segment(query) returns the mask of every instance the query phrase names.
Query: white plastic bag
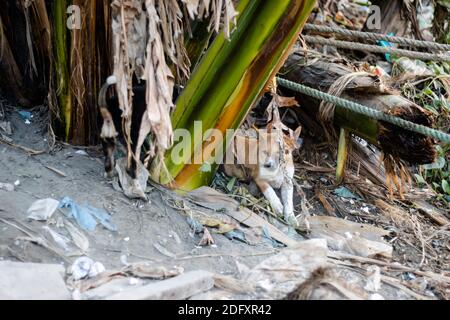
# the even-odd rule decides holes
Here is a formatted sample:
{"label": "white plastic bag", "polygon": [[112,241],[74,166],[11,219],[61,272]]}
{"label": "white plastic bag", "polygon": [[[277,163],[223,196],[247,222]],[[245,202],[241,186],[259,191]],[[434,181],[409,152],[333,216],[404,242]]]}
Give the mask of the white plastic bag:
{"label": "white plastic bag", "polygon": [[29,216],[27,217],[30,219],[40,221],[47,221],[54,213],[58,207],[59,205],[59,201],[49,198],[45,199],[39,200],[33,203],[27,212]]}

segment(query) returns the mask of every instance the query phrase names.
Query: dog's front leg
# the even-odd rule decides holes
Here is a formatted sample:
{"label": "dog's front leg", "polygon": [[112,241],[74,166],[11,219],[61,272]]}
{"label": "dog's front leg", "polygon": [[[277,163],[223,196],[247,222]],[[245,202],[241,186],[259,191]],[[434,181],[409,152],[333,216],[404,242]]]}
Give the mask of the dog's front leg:
{"label": "dog's front leg", "polygon": [[103,151],[105,159],[104,165],[105,171],[105,177],[110,178],[114,177],[114,168],[115,164],[114,157],[114,151],[116,143],[115,142],[115,138],[113,137],[111,138],[102,138],[102,143]]}
{"label": "dog's front leg", "polygon": [[292,225],[297,225],[297,220],[294,213],[293,196],[293,183],[291,179],[285,178],[281,188],[281,195],[283,206],[284,218],[286,222]]}
{"label": "dog's front leg", "polygon": [[270,185],[270,184],[265,181],[261,180],[255,180],[256,183],[265,197],[269,202],[277,215],[279,215],[283,214],[283,205],[280,200],[273,188]]}

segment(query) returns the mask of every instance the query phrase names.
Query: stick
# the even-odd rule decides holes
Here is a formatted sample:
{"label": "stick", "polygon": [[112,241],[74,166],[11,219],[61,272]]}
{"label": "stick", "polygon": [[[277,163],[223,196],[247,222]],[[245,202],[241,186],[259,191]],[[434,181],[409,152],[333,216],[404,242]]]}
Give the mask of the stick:
{"label": "stick", "polygon": [[46,168],[63,177],[67,177],[67,175],[63,172],[53,167],[49,166],[43,166]]}
{"label": "stick", "polygon": [[62,254],[56,249],[52,248],[47,242],[44,238],[38,237],[37,237],[30,232],[21,227],[2,218],[0,218],[0,222],[1,222],[15,228],[23,233],[29,237],[24,238],[24,237],[17,239],[32,242],[42,246],[51,252],[55,254],[65,261],[66,263],[70,261]]}
{"label": "stick", "polygon": [[21,150],[26,152],[30,155],[38,155],[42,154],[46,152],[45,150],[39,151],[34,150],[23,146],[17,145],[13,143],[7,141],[1,138],[0,139],[0,143],[3,143],[10,146]]}
{"label": "stick", "polygon": [[263,252],[251,254],[242,254],[238,255],[228,254],[212,254],[208,255],[208,254],[203,255],[187,256],[179,258],[176,258],[176,260],[180,260],[180,261],[184,260],[199,259],[206,258],[225,257],[231,257],[235,258],[240,257],[251,257],[269,255],[277,253],[275,250],[273,251]]}
{"label": "stick", "polygon": [[394,287],[405,292],[415,298],[419,300],[433,300],[432,298],[421,295],[415,292],[403,285],[397,282],[398,280],[395,279],[387,276],[381,275],[381,281],[385,282],[385,283]]}
{"label": "stick", "polygon": [[427,277],[436,281],[442,282],[450,285],[450,277],[443,275],[437,274],[435,273],[422,271],[408,267],[398,264],[389,263],[374,259],[369,258],[365,258],[349,254],[339,252],[330,252],[327,256],[331,258],[340,260],[344,259],[351,260],[367,264],[372,264],[389,267],[390,268],[413,273],[422,276]]}

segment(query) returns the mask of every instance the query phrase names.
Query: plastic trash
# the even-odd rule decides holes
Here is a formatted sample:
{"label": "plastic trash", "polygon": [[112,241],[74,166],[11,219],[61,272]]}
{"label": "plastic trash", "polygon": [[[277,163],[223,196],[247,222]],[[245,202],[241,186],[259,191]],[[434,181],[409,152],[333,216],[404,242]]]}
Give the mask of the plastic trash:
{"label": "plastic trash", "polygon": [[76,260],[73,264],[70,269],[70,273],[71,273],[74,280],[79,280],[87,278],[93,278],[103,273],[106,269],[103,264],[99,262],[95,262],[91,259],[87,257],[81,257]]}
{"label": "plastic trash", "polygon": [[428,67],[426,63],[420,60],[414,60],[404,57],[400,57],[396,62],[397,67],[403,72],[411,74],[418,76],[432,76],[435,74]]}
{"label": "plastic trash", "polygon": [[120,185],[122,188],[124,193],[128,198],[133,199],[137,198],[147,200],[147,197],[145,193],[149,174],[147,170],[144,165],[140,162],[138,162],[137,167],[137,179],[133,179],[127,174],[126,167],[127,159],[125,158],[117,160],[115,169],[116,169],[119,179]]}
{"label": "plastic trash", "polygon": [[194,234],[198,234],[203,232],[204,228],[204,226],[198,221],[192,217],[190,216],[187,217],[187,222],[190,227],[194,233]]}
{"label": "plastic trash", "polygon": [[43,228],[51,237],[55,242],[57,244],[67,252],[70,251],[70,245],[69,247],[70,241],[67,237],[66,237],[60,234],[53,230],[49,227],[48,226],[44,226]]}
{"label": "plastic trash", "polygon": [[[394,45],[390,42],[382,40],[378,40],[377,43],[382,47],[393,47]],[[391,54],[387,53],[385,55],[386,60],[390,62],[392,61],[391,58]],[[392,36],[396,35],[392,32],[391,32],[387,34],[389,35],[387,36]]]}
{"label": "plastic trash", "polygon": [[76,227],[68,221],[64,221],[64,226],[67,231],[71,237],[74,244],[85,253],[88,251],[90,245],[89,242],[88,238]]}
{"label": "plastic trash", "polygon": [[66,208],[70,209],[70,213],[68,217],[75,219],[80,227],[85,230],[90,231],[94,231],[97,224],[97,220],[107,229],[111,231],[117,231],[116,226],[112,223],[110,215],[104,211],[87,205],[81,206],[76,203],[71,199],[69,197],[65,197],[60,204],[60,208]]}
{"label": "plastic trash", "polygon": [[0,190],[3,190],[9,192],[13,192],[15,189],[14,185],[7,183],[0,183]]}
{"label": "plastic trash", "polygon": [[38,200],[31,205],[27,212],[28,216],[28,219],[30,219],[38,221],[47,221],[54,213],[58,207],[59,205],[59,201],[49,198],[46,199]]}
{"label": "plastic trash", "polygon": [[17,111],[18,113],[25,122],[30,122],[32,118],[33,117],[31,112],[25,111]]}
{"label": "plastic trash", "polygon": [[381,275],[380,268],[377,266],[369,266],[367,269],[367,273],[368,273],[366,286],[364,288],[365,290],[373,293],[377,293],[381,288]]}
{"label": "plastic trash", "polygon": [[272,238],[269,231],[266,226],[263,226],[262,231],[263,239],[266,243],[275,248],[282,248],[286,246]]}
{"label": "plastic trash", "polygon": [[224,233],[224,236],[230,240],[238,240],[244,243],[248,244],[248,242],[243,232],[239,230],[234,230]]}
{"label": "plastic trash", "polygon": [[83,156],[89,156],[87,152],[83,150],[79,150],[75,152],[75,154]]}
{"label": "plastic trash", "polygon": [[353,193],[348,189],[345,187],[342,187],[335,189],[334,194],[338,196],[343,198],[359,200],[363,200],[362,198],[358,196]]}

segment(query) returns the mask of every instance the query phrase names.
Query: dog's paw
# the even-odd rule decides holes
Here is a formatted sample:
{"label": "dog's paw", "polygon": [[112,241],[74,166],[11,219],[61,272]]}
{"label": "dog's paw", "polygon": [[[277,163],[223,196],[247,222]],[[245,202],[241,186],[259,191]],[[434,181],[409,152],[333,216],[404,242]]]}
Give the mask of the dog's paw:
{"label": "dog's paw", "polygon": [[285,208],[284,213],[284,218],[287,223],[292,226],[296,227],[300,226],[299,225],[298,221],[293,211]]}
{"label": "dog's paw", "polygon": [[115,175],[114,172],[114,170],[109,171],[105,172],[104,173],[104,178],[107,179],[113,179]]}
{"label": "dog's paw", "polygon": [[271,205],[276,214],[281,216],[283,213],[284,208],[283,207],[282,203],[279,201],[273,201],[273,203]]}

